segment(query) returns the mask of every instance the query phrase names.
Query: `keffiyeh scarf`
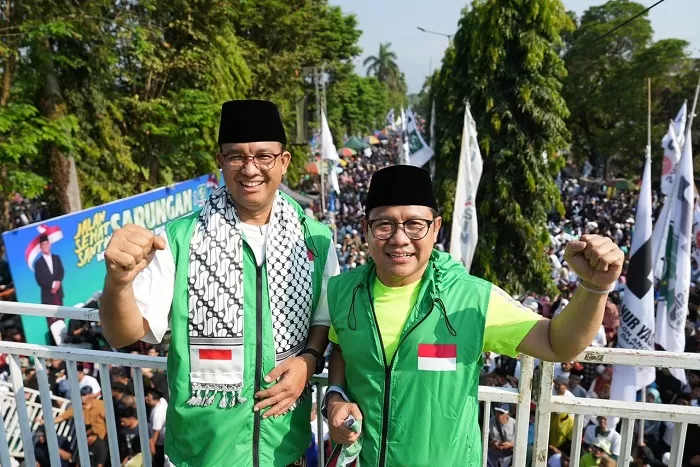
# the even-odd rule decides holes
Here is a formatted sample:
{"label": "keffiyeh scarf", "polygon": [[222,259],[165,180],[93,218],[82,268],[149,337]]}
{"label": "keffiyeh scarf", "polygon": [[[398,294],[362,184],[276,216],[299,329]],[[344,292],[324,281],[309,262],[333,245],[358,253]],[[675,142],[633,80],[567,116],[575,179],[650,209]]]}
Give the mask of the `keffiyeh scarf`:
{"label": "keffiyeh scarf", "polygon": [[[244,336],[244,270],[243,235],[237,213],[226,187],[221,187],[214,192],[204,205],[194,229],[189,251],[188,290],[188,320],[191,370],[190,375],[192,395],[186,404],[194,406],[211,406],[217,395],[221,394],[219,408],[233,407],[246,401],[241,396],[244,379],[244,356],[245,340],[256,336]],[[313,255],[305,244],[302,220],[292,205],[278,193],[273,205],[266,246],[266,256],[269,302],[277,363],[302,351],[307,339],[313,300]],[[247,296],[246,300],[257,300]],[[255,271],[245,271],[249,275]]]}

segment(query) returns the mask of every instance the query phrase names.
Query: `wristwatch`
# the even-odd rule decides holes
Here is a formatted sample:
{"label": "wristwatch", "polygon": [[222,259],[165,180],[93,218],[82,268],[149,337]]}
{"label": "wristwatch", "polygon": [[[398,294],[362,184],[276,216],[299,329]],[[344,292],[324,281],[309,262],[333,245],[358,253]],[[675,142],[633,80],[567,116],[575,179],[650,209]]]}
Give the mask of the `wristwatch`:
{"label": "wristwatch", "polygon": [[321,412],[324,417],[327,418],[327,405],[329,397],[334,393],[339,394],[346,402],[350,402],[350,399],[341,387],[332,385],[327,388],[323,399]]}
{"label": "wristwatch", "polygon": [[312,355],[316,360],[316,366],[313,374],[318,374],[322,373],[325,368],[325,358],[323,354],[312,348],[307,348],[298,355],[308,354]]}

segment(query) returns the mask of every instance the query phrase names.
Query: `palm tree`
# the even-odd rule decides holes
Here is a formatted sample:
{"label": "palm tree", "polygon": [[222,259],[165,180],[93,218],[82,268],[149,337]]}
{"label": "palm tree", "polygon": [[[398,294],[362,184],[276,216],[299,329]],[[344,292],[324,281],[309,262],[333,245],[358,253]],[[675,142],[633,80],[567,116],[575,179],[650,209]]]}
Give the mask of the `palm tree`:
{"label": "palm tree", "polygon": [[384,83],[390,88],[395,88],[401,76],[398,65],[396,63],[397,57],[395,53],[390,50],[391,43],[382,43],[379,48],[379,52],[377,56],[369,56],[363,61],[363,66],[367,66],[367,76],[374,75],[379,81]]}

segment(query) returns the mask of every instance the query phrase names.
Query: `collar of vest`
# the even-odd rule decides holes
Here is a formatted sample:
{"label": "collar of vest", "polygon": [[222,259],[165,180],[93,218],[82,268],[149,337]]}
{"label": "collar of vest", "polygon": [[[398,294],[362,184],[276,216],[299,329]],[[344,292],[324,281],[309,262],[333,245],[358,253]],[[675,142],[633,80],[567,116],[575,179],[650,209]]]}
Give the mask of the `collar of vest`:
{"label": "collar of vest", "polygon": [[[456,331],[450,322],[446,308],[441,298],[441,286],[446,270],[443,266],[449,262],[449,255],[444,254],[433,250],[426,269],[423,276],[418,297],[416,302],[419,312],[410,317],[411,321],[420,319],[437,307],[442,314],[445,324],[452,335],[456,337]],[[359,290],[366,287],[370,297],[376,274],[376,265],[371,257],[366,265],[350,273],[356,276],[352,280],[353,288],[353,294],[351,304],[348,313],[348,322],[351,329],[353,328],[352,322],[356,322],[355,315],[355,303]]]}

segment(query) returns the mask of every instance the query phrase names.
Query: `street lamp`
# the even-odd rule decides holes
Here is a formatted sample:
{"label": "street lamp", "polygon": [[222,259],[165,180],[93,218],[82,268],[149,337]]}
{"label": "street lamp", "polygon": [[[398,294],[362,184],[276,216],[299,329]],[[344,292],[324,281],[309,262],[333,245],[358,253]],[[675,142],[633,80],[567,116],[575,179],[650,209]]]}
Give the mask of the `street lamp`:
{"label": "street lamp", "polygon": [[417,25],[417,29],[425,33],[437,35],[445,37],[447,37],[450,44],[452,43],[452,40],[453,34],[449,34],[428,30]]}

